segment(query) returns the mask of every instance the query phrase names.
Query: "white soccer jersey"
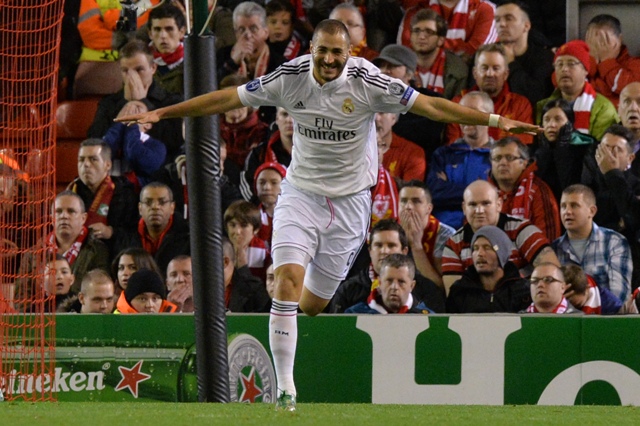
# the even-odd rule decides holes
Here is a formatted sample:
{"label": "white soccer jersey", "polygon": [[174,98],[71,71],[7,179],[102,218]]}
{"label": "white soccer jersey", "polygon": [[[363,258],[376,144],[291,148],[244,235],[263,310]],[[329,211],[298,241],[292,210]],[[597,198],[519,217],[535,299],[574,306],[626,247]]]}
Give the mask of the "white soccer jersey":
{"label": "white soccer jersey", "polygon": [[349,58],[345,68],[337,79],[321,85],[313,78],[313,63],[311,55],[304,55],[282,65],[273,72],[239,87],[238,92],[241,102],[245,105],[255,107],[266,105],[284,107],[294,119],[294,127],[292,161],[287,171],[287,180],[297,187],[318,194],[330,197],[350,195],[375,185],[378,168],[376,135],[374,117],[375,112],[387,112],[404,113],[410,109],[419,94],[399,80],[381,74],[378,68],[362,58]]}

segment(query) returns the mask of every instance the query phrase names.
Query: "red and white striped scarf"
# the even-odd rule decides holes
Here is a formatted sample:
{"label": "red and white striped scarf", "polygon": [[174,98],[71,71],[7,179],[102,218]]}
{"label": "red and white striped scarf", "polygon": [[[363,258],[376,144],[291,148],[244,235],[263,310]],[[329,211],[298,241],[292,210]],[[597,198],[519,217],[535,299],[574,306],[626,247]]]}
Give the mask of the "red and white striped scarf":
{"label": "red and white striped scarf", "polygon": [[418,66],[417,71],[419,78],[416,82],[417,86],[421,88],[425,88],[436,92],[442,94],[444,93],[444,71],[446,59],[445,49],[440,49],[439,53],[431,67],[429,69],[425,69]]}
{"label": "red and white striped scarf", "polygon": [[372,192],[371,227],[375,225],[379,221],[383,219],[398,219],[398,189],[395,181],[387,170],[381,165],[379,165],[378,176],[378,181]]}
{"label": "red and white striped scarf", "polygon": [[[379,314],[387,314],[389,313],[384,304],[382,298],[382,296],[378,288],[375,288],[370,294],[367,300],[368,306],[372,309],[376,310]],[[409,293],[407,301],[400,309],[397,313],[402,314],[407,313],[411,308],[413,304],[413,298],[411,293]]]}
{"label": "red and white striped scarf", "polygon": [[[515,193],[512,198],[511,207],[510,211],[504,211],[502,212],[519,218],[529,219],[529,217],[532,201],[531,192],[535,176],[534,173],[537,168],[534,162],[523,171],[523,172],[518,183]],[[503,200],[503,206],[505,199],[510,195],[499,189],[499,195]],[[499,185],[491,175],[488,180],[497,187],[499,188]]]}
{"label": "red and white striped scarf", "polygon": [[582,93],[575,101],[573,107],[575,118],[574,128],[578,131],[585,134],[589,134],[591,111],[596,98],[596,92],[592,85],[588,82],[585,82],[584,88]]}
{"label": "red and white striped scarf", "polygon": [[591,276],[587,275],[588,285],[589,296],[584,304],[581,309],[585,314],[593,314],[600,315],[602,312],[602,306],[601,295],[599,290],[595,281]]}
{"label": "red and white striped scarf", "polygon": [[[551,313],[561,314],[566,312],[568,307],[568,303],[566,299],[566,298],[563,297],[561,303],[555,307],[555,308]],[[527,314],[528,313],[539,313],[539,312],[533,303],[526,309]]]}
{"label": "red and white striped scarf", "polygon": [[[469,0],[460,0],[454,8],[448,23],[448,30],[446,36],[447,39],[455,39],[466,40],[466,29],[469,17]],[[445,15],[443,9],[438,0],[430,0],[429,7],[444,17]]]}
{"label": "red and white striped scarf", "polygon": [[157,51],[152,42],[149,44],[153,54],[154,61],[157,65],[162,66],[166,66],[170,71],[183,63],[184,59],[184,47],[182,41],[173,53],[162,53]]}
{"label": "red and white striped scarf", "polygon": [[[86,239],[89,233],[87,227],[83,226],[78,236],[74,242],[69,249],[61,255],[66,259],[70,266],[73,266],[73,264],[77,258],[81,249],[82,245]],[[49,246],[53,246],[58,247],[57,240],[54,232],[51,232],[48,237]]]}
{"label": "red and white striped scarf", "polygon": [[249,70],[245,61],[240,61],[240,66],[238,70],[238,75],[251,79],[259,77],[265,75],[267,72],[269,61],[270,55],[270,51],[268,46],[265,42],[265,44],[257,59],[254,72],[252,76],[249,75]]}
{"label": "red and white striped scarf", "polygon": [[292,35],[284,51],[283,55],[287,60],[291,60],[297,57],[301,52],[302,44],[295,34]]}

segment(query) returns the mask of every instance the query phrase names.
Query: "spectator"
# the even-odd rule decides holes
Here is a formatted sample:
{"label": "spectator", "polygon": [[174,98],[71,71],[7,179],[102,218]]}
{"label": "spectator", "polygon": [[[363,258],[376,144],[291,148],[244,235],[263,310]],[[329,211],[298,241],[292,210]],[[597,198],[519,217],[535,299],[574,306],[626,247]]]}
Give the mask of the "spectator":
{"label": "spectator", "polygon": [[[112,165],[112,152],[107,142],[97,139],[86,139],[81,143],[77,158],[78,172],[78,177],[68,185],[68,190],[77,194],[83,201],[84,205],[88,206],[87,219],[85,223],[94,237],[104,241],[110,247],[115,233],[122,232],[129,232],[135,229],[135,223],[140,219],[135,207],[136,195],[132,185],[125,177],[111,177],[110,173]],[[120,122],[116,124],[125,127]]]}
{"label": "spectator", "polygon": [[103,270],[97,269],[88,272],[83,279],[78,297],[81,307],[80,313],[98,313],[107,314],[113,312],[115,305],[115,286],[113,281],[109,275]]}
{"label": "spectator", "polygon": [[172,191],[166,185],[154,181],[142,189],[138,206],[141,218],[136,231],[117,235],[114,245],[114,253],[130,247],[141,247],[153,256],[161,272],[166,271],[169,261],[179,254],[190,254],[190,241],[188,224],[178,216],[174,214],[175,204]]}
{"label": "spectator", "polygon": [[466,269],[461,278],[452,285],[447,301],[447,313],[480,313],[503,312],[517,313],[528,307],[531,301],[529,282],[520,276],[518,269],[509,259],[511,253],[512,243],[508,236],[500,229],[491,225],[481,227],[473,236],[471,245],[473,265]]}
{"label": "spectator", "polygon": [[249,81],[273,71],[281,64],[285,62],[284,56],[278,55],[272,50],[267,42],[269,35],[266,19],[266,10],[260,5],[251,1],[244,1],[236,6],[233,11],[233,24],[236,40],[235,45],[225,47],[217,51],[218,79],[221,80],[228,75],[235,74],[245,78]]}
{"label": "spectator", "polygon": [[597,92],[605,96],[617,107],[620,93],[629,83],[640,81],[640,58],[632,57],[623,42],[621,24],[618,18],[607,14],[601,14],[592,18],[588,25],[585,40],[589,47],[590,57],[589,80]]}
{"label": "spectator", "polygon": [[[268,126],[259,119],[258,111],[250,107],[242,107],[227,112],[223,114],[224,118],[220,122],[220,137],[226,141],[227,157],[225,167],[235,167],[242,171],[247,157],[251,150],[267,140],[268,130]],[[220,81],[220,88],[237,87],[246,83],[246,78],[238,75],[229,75]]]}
{"label": "spectator", "polygon": [[246,265],[248,266],[252,274],[264,282],[266,278],[266,269],[271,262],[270,252],[265,241],[259,238],[257,235],[261,227],[261,218],[259,208],[250,202],[242,201],[236,201],[225,211],[224,218],[224,227],[235,251],[234,259],[236,268],[240,268]]}
{"label": "spectator", "polygon": [[565,293],[566,299],[576,308],[587,314],[614,314],[637,313],[637,309],[633,312],[627,312],[628,307],[632,308],[636,305],[630,304],[624,304],[606,288],[599,288],[593,278],[585,274],[581,267],[570,263],[565,265],[561,268],[565,278],[568,287]]}
{"label": "spectator", "polygon": [[535,163],[530,161],[528,148],[518,138],[511,136],[498,141],[491,147],[491,157],[492,167],[489,181],[497,186],[499,194],[502,200],[502,212],[518,218],[528,219],[546,235],[549,241],[553,241],[560,236],[561,232],[558,205],[551,189],[536,173],[537,167]]}
{"label": "spectator", "polygon": [[[146,105],[147,110],[151,111],[157,108],[178,103],[181,99],[180,95],[169,93],[153,79],[157,69],[150,49],[145,43],[139,40],[132,40],[121,49],[119,61],[124,87],[119,91],[100,100],[96,114],[87,136],[93,138],[102,138],[112,125],[115,118],[124,115],[137,112],[137,105],[130,101],[140,101]],[[182,135],[182,119],[169,119],[152,127],[149,131],[149,136],[161,141],[166,145],[167,155],[166,161],[172,161],[181,151],[184,141]]]}
{"label": "spectator", "polygon": [[72,300],[77,300],[76,292],[72,291],[71,287],[74,282],[75,278],[71,270],[69,263],[66,258],[59,254],[56,254],[54,259],[49,260],[44,269],[44,293],[46,298],[52,298],[53,306],[45,301],[44,308],[45,312],[50,312],[57,311]]}
{"label": "spectator", "polygon": [[447,99],[452,99],[460,94],[462,90],[466,88],[469,71],[467,63],[457,55],[443,47],[448,28],[447,22],[435,11],[431,9],[420,9],[411,20],[411,47],[417,55],[417,63],[415,85],[419,87],[429,89],[441,94]]}
{"label": "spectator", "polygon": [[411,258],[404,254],[391,254],[384,259],[381,263],[380,285],[372,290],[366,302],[361,302],[347,309],[345,313],[393,314],[418,313],[424,314],[432,312],[427,306],[424,301],[418,301],[413,298],[412,291],[415,285],[414,274],[415,276],[415,266]]}
{"label": "spectator", "polygon": [[290,166],[293,146],[293,119],[287,110],[281,107],[277,107],[275,123],[278,129],[271,136],[268,141],[262,143],[252,150],[247,157],[240,181],[240,187],[243,197],[248,201],[253,201],[257,195],[254,192],[254,177],[256,169],[262,164],[268,162],[276,162],[286,167]]}
{"label": "spectator", "polygon": [[512,92],[525,96],[533,106],[542,99],[550,95],[552,91],[551,78],[553,71],[553,52],[545,47],[529,43],[531,24],[527,6],[519,0],[510,0],[501,3],[496,10],[495,17],[498,34],[498,41],[504,47],[509,71],[508,83]]}
{"label": "spectator", "polygon": [[277,201],[281,191],[281,184],[286,174],[286,170],[281,164],[274,162],[267,162],[260,166],[255,172],[256,192],[261,205],[259,205],[261,220],[261,226],[259,231],[257,237],[267,242],[267,247],[271,248],[271,242],[273,223],[273,216]]}
{"label": "spectator", "polygon": [[[407,254],[409,249],[409,242],[405,233],[401,226],[394,220],[386,219],[380,221],[372,227],[369,238],[368,251],[370,258],[370,264],[356,275],[341,283],[330,303],[330,313],[343,313],[348,308],[361,302],[365,302],[373,289],[377,288],[380,283],[379,275],[381,268],[382,261],[391,254]],[[416,272],[414,278],[416,283],[412,290],[413,299],[419,302],[424,300],[434,312],[443,313],[445,308],[444,293],[435,283]]]}
{"label": "spectator", "polygon": [[[102,139],[109,144],[114,167],[113,174],[125,176],[134,185],[137,194],[143,186],[152,181],[151,176],[165,164],[167,149],[166,144],[148,135],[148,131],[153,127],[150,123],[128,126],[122,123],[114,123],[108,130]],[[148,112],[147,106],[141,101],[131,101],[124,107],[122,111]]]}
{"label": "spectator", "polygon": [[398,32],[398,42],[406,46],[410,46],[410,22],[419,9],[427,7],[433,9],[446,20],[448,27],[444,48],[463,58],[469,64],[477,49],[482,45],[496,42],[497,34],[494,20],[495,8],[493,3],[480,0],[422,0],[415,6],[410,8],[406,11]]}
{"label": "spectator", "polygon": [[342,22],[346,26],[348,30],[351,42],[351,56],[361,57],[370,61],[379,56],[378,52],[367,46],[366,29],[363,17],[357,7],[352,4],[346,3],[340,3],[330,12],[329,19],[335,19]]}
{"label": "spectator", "polygon": [[530,279],[530,287],[532,303],[524,312],[531,313],[545,313],[562,314],[579,313],[580,311],[574,308],[567,300],[564,296],[567,286],[562,270],[559,266],[553,263],[544,262],[538,265],[534,270]]}
{"label": "spectator", "polygon": [[271,303],[270,298],[264,284],[260,279],[253,275],[245,262],[243,265],[238,266],[238,260],[236,256],[239,252],[234,247],[229,239],[223,237],[223,259],[225,294],[225,305],[226,309],[232,312],[269,312]]}
{"label": "spectator", "polygon": [[115,257],[111,265],[111,273],[114,280],[115,288],[115,295],[119,296],[122,291],[126,289],[129,278],[133,273],[140,269],[149,269],[161,276],[161,273],[152,255],[142,248],[136,247],[131,247],[123,250]]}
{"label": "spectator", "polygon": [[183,41],[186,31],[186,20],[182,9],[170,3],[153,8],[149,15],[148,34],[151,41],[151,48],[157,68],[154,78],[167,92],[184,95],[184,48]]}
{"label": "spectator", "polygon": [[447,241],[442,258],[442,268],[444,285],[447,293],[452,284],[460,278],[465,269],[472,265],[471,241],[475,232],[483,226],[488,225],[496,226],[504,231],[509,237],[513,243],[511,255],[509,259],[519,268],[523,276],[528,276],[534,265],[546,261],[558,263],[558,259],[554,253],[545,234],[529,221],[525,219],[520,219],[501,213],[502,201],[498,194],[498,190],[487,181],[475,181],[465,189],[462,206],[467,223],[461,228]]}
{"label": "spectator", "polygon": [[[393,133],[416,144],[425,151],[426,159],[430,157],[433,151],[442,144],[442,132],[444,128],[444,124],[410,112],[399,116],[392,128]],[[392,44],[384,47],[378,57],[373,60],[374,64],[379,67],[381,73],[399,79],[420,93],[430,96],[441,97],[441,95],[429,89],[416,87],[414,77],[417,64],[416,54],[410,49],[404,46]]]}
{"label": "spectator", "polygon": [[[495,113],[513,119],[533,124],[533,112],[531,104],[525,96],[515,93],[511,90],[508,82],[509,70],[505,48],[500,44],[481,45],[476,54],[475,63],[472,71],[477,85],[469,90],[477,90],[485,92],[492,98]],[[446,130],[446,138],[449,143],[453,142],[461,137],[460,124],[448,124]],[[498,140],[511,134],[497,128],[490,128],[489,133],[492,138]],[[518,136],[524,143],[529,144],[533,142],[533,136],[523,134]],[[453,102],[460,102],[461,96],[453,98]],[[462,90],[463,95],[467,92]]]}
{"label": "spectator", "polygon": [[416,179],[424,181],[426,169],[426,163],[424,150],[414,143],[393,133],[392,128],[394,124],[398,121],[399,114],[395,113],[379,113],[375,113],[375,122],[378,145],[380,150],[383,155],[383,165],[390,173],[392,177],[405,181]]}
{"label": "spectator", "polygon": [[631,254],[628,242],[622,235],[610,229],[599,227],[593,219],[597,211],[595,194],[589,187],[579,184],[568,186],[563,192],[560,205],[562,222],[567,232],[552,243],[561,265],[572,263],[580,265],[587,274],[593,277],[599,287],[608,289],[624,303],[630,295],[632,268]]}
{"label": "spectator", "polygon": [[[623,89],[620,94],[620,102],[618,106],[618,111],[622,125],[626,128],[632,131],[634,136],[630,142],[635,155],[640,149],[640,82],[632,82]],[[636,155],[631,165],[631,171],[638,177],[640,177],[640,156]]]}
{"label": "spectator", "polygon": [[[461,207],[464,189],[475,180],[486,180],[491,169],[490,147],[494,140],[489,136],[489,130],[488,126],[472,125],[461,125],[462,137],[450,145],[446,145],[439,148],[434,152],[430,163],[427,178],[427,185],[433,195],[433,215],[442,222],[456,229],[463,225],[464,217]],[[460,101],[461,105],[490,114],[494,112],[492,99],[484,92],[472,91],[465,94]]]}
{"label": "spectator", "polygon": [[287,61],[307,53],[309,46],[309,40],[299,32],[295,28],[296,17],[294,8],[292,4],[289,0],[272,0],[266,4],[265,8],[269,35],[268,42],[270,50],[279,56],[283,56]]}
{"label": "spectator", "polygon": [[564,99],[558,98],[548,102],[542,109],[542,123],[544,131],[539,136],[539,143],[535,155],[539,176],[542,176],[553,192],[556,200],[560,200],[563,189],[570,185],[580,182],[582,174],[584,160],[594,148],[597,141],[589,135],[576,131],[573,126],[574,120],[574,113],[571,103]]}
{"label": "spectator", "polygon": [[445,245],[448,239],[455,233],[454,229],[438,220],[431,214],[433,207],[431,200],[431,193],[424,183],[413,179],[402,187],[399,194],[399,205],[400,223],[408,238],[412,256],[420,273],[442,288],[442,258]]}
{"label": "spectator", "polygon": [[[70,191],[62,191],[56,196],[53,208],[54,224],[54,231],[49,234],[35,245],[32,249],[25,252],[20,265],[19,277],[15,282],[15,288],[16,300],[21,299],[26,305],[34,293],[36,284],[32,278],[25,278],[34,273],[37,264],[36,255],[46,245],[55,248],[55,253],[63,256],[67,261],[75,278],[71,288],[75,292],[79,291],[81,282],[86,272],[98,268],[108,270],[109,251],[104,243],[92,236],[84,225],[87,215],[83,201],[77,194]],[[23,311],[27,311],[29,307],[25,305]]]}
{"label": "spectator", "polygon": [[556,52],[554,58],[555,73],[553,77],[557,87],[549,98],[539,101],[536,107],[536,122],[541,124],[542,109],[549,101],[562,98],[572,103],[575,116],[574,128],[579,132],[591,135],[599,141],[607,128],[618,121],[618,116],[614,105],[603,95],[596,93],[595,89],[587,80],[590,68],[589,46],[581,40],[573,40],[562,45]]}
{"label": "spectator", "polygon": [[131,275],[126,289],[120,296],[117,302],[115,314],[122,314],[155,313],[169,313],[176,312],[178,306],[166,300],[167,291],[164,283],[159,275],[153,271],[146,269],[140,269]]}
{"label": "spectator", "polygon": [[266,284],[266,289],[270,299],[273,299],[275,296],[274,287],[275,281],[274,268],[272,263],[267,269],[265,286]]}
{"label": "spectator", "polygon": [[193,286],[192,275],[192,264],[191,257],[187,255],[178,255],[169,262],[166,273],[166,284],[168,292],[167,301],[174,303],[177,307],[177,312],[194,312]]}

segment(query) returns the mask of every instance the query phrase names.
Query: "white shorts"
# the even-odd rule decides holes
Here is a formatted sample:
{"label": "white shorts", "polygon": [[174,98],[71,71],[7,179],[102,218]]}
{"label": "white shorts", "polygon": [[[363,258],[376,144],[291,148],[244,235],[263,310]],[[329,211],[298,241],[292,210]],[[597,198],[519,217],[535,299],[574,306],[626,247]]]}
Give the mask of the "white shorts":
{"label": "white shorts", "polygon": [[304,285],[314,294],[325,299],[330,299],[340,283],[346,276],[351,265],[362,246],[365,240],[370,221],[371,195],[368,189],[349,196],[330,198],[305,191],[291,185],[286,179],[282,182],[281,191],[275,210],[273,223],[272,250],[275,268],[287,263],[295,263],[307,267],[304,261],[305,257],[311,260],[308,266]]}

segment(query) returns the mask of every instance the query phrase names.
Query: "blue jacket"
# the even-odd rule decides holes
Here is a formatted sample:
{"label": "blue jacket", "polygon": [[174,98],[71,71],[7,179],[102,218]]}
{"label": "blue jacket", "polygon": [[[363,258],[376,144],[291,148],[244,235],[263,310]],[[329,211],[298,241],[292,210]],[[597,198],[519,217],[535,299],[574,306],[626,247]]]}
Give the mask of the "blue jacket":
{"label": "blue jacket", "polygon": [[[472,182],[479,179],[486,180],[491,169],[490,150],[489,146],[473,149],[462,139],[458,139],[454,144],[440,147],[434,151],[428,171],[426,182],[431,192],[434,208],[432,214],[441,221],[457,229],[463,225],[464,216],[461,207],[465,188]],[[437,176],[441,171],[448,177],[446,181]]]}

